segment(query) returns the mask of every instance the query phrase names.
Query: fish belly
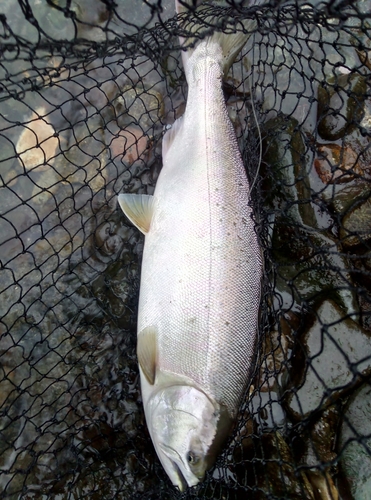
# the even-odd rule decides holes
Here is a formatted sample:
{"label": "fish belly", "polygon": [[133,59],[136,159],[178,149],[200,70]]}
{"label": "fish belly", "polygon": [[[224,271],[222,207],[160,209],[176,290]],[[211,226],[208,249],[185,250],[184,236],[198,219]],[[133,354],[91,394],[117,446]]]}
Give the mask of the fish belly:
{"label": "fish belly", "polygon": [[220,62],[207,55],[198,59],[188,75],[188,95],[186,111],[171,143],[167,148],[162,169],[155,190],[153,215],[149,232],[146,236],[142,268],[138,323],[138,333],[147,327],[154,327],[157,333],[158,369],[165,373],[190,380],[211,398],[226,406],[232,415],[236,413],[242,393],[248,381],[255,358],[261,278],[261,256],[249,202],[249,186],[232,125],[228,116],[222,91]]}

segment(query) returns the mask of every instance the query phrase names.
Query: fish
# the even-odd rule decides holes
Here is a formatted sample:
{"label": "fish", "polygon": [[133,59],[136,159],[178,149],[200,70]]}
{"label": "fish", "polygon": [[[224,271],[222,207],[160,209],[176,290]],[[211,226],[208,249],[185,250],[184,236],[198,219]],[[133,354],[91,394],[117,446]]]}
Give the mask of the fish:
{"label": "fish", "polygon": [[124,193],[119,194],[118,202],[126,216],[145,236],[141,273],[138,313],[137,354],[140,374],[142,398],[147,425],[157,455],[172,483],[181,491],[198,484],[215,462],[233,428],[243,396],[249,384],[256,361],[259,311],[261,296],[262,258],[251,205],[250,187],[232,124],[229,118],[222,90],[222,80],[247,38],[246,34],[238,32],[225,35],[217,32],[200,41],[191,49],[183,52],[183,63],[188,85],[188,93],[185,112],[164,135],[162,146],[163,165],[153,195]]}

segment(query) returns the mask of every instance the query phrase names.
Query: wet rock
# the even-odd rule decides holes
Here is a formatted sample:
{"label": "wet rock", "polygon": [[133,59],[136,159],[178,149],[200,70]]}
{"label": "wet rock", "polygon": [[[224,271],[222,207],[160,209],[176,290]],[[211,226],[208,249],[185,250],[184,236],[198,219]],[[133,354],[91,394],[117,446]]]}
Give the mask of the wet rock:
{"label": "wet rock", "polygon": [[286,374],[288,366],[288,360],[291,356],[291,352],[294,344],[293,336],[294,330],[298,327],[299,323],[298,317],[292,311],[288,311],[281,317],[276,329],[275,329],[265,336],[260,364],[259,392],[268,392],[282,386],[282,379]]}
{"label": "wet rock", "polygon": [[367,500],[371,498],[371,433],[370,414],[371,416],[371,387],[366,383],[351,397],[348,407],[344,414],[344,416],[339,443],[339,452],[342,471],[348,482],[354,500]]}
{"label": "wet rock", "polygon": [[266,175],[267,181],[267,201],[282,212],[282,216],[300,224],[306,224],[312,227],[316,227],[317,223],[311,202],[311,192],[307,169],[307,163],[305,155],[307,150],[297,120],[280,115],[266,123],[262,132],[266,136],[264,140],[263,159],[269,169]]}
{"label": "wet rock", "polygon": [[366,99],[364,105],[363,116],[360,122],[360,130],[367,138],[371,137],[369,135],[371,131],[371,103],[370,99]]}
{"label": "wet rock", "polygon": [[360,246],[353,248],[349,256],[352,267],[351,275],[356,286],[359,286],[357,292],[359,296],[360,308],[363,311],[361,316],[363,321],[365,319],[364,315],[368,309],[367,302],[371,302],[370,294],[371,288],[371,253],[366,245],[364,246]]}
{"label": "wet rock", "polygon": [[104,255],[108,256],[112,256],[120,251],[123,245],[123,241],[119,234],[117,234],[117,227],[115,223],[111,221],[106,221],[97,228],[95,232],[95,238],[96,244],[98,251]]}
{"label": "wet rock", "polygon": [[[143,413],[139,409],[138,402],[140,402],[139,383],[137,363],[135,355],[135,335],[123,334],[122,330],[108,323],[96,324],[92,320],[89,325],[81,325],[75,336],[74,355],[71,359],[83,369],[79,381],[81,392],[85,394],[85,398],[75,399],[73,403],[75,410],[81,417],[79,439],[83,445],[88,440],[90,445],[101,453],[107,451],[120,441],[121,446],[125,445],[129,438],[135,439],[138,433],[139,426],[143,424]],[[81,352],[89,353],[82,365]],[[125,357],[120,355],[125,351]],[[102,421],[107,424],[102,426]]]}
{"label": "wet rock", "polygon": [[328,186],[321,194],[322,199],[326,200],[326,203],[335,214],[343,216],[355,204],[367,199],[371,193],[371,182],[364,179],[356,179],[344,185],[333,184]]}
{"label": "wet rock", "polygon": [[110,151],[110,158],[116,163],[125,167],[131,166],[140,159],[144,162],[146,162],[148,155],[148,151],[146,152],[148,145],[148,137],[143,134],[142,130],[138,127],[128,126],[123,129],[111,125],[105,131],[105,139]]}
{"label": "wet rock", "polygon": [[329,144],[325,145],[318,145],[317,150],[318,154],[314,162],[315,168],[322,182],[326,184],[335,182],[340,183],[347,182],[353,178],[355,174],[361,174],[362,172],[357,160],[358,156],[356,152],[351,147],[346,145],[340,146],[336,144]]}
{"label": "wet rock", "polygon": [[[235,131],[237,139],[242,137],[245,126],[244,120],[247,116],[247,109],[245,113],[245,109],[243,101],[230,100],[227,104],[228,115],[231,121]],[[241,111],[242,108],[242,113]]]}
{"label": "wet rock", "polygon": [[360,50],[356,49],[356,51],[359,57],[361,63],[371,70],[371,66],[370,51],[368,50]]}
{"label": "wet rock", "polygon": [[162,124],[160,121],[164,113],[164,107],[163,98],[160,93],[152,88],[146,89],[143,85],[139,83],[135,85],[125,85],[120,92],[111,102],[115,112],[115,116],[117,123],[120,128],[125,129],[128,125],[140,128],[146,136],[153,134],[155,128]]}
{"label": "wet rock", "polygon": [[[339,421],[341,417],[342,405],[339,404],[331,406],[322,412],[313,423],[313,419],[308,425],[308,421],[302,426],[300,434],[293,444],[295,450],[300,458],[300,462],[306,469],[306,475],[312,486],[315,500],[331,500],[338,499],[338,492],[336,487],[332,478],[338,471],[336,464],[337,455],[336,450],[336,442],[339,426]],[[304,443],[304,453],[300,447]]]}
{"label": "wet rock", "polygon": [[287,388],[287,408],[293,418],[298,419],[305,417],[315,411],[323,409],[343,395],[359,381],[360,377],[371,373],[371,336],[354,321],[344,317],[343,311],[332,301],[327,300],[317,309],[316,314],[311,324],[294,351],[291,360],[291,382]]}
{"label": "wet rock", "polygon": [[257,424],[257,428],[262,432],[268,429],[275,429],[283,427],[287,421],[287,419],[281,395],[278,387],[271,388],[269,387],[263,391],[259,391],[259,388],[253,392],[249,399],[248,406],[250,413],[256,422]]}
{"label": "wet rock", "polygon": [[[12,389],[7,395],[5,403],[1,408],[2,414],[1,422],[6,428],[6,438],[0,441],[0,465],[5,474],[1,479],[2,486],[8,493],[15,490],[19,479],[25,480],[25,476],[14,472],[27,469],[27,481],[37,482],[36,478],[43,466],[49,469],[52,461],[61,459],[68,435],[75,422],[75,416],[70,406],[72,396],[76,390],[75,381],[78,370],[66,362],[68,352],[71,348],[69,341],[69,333],[66,328],[58,328],[53,320],[53,314],[48,311],[37,324],[31,316],[14,320],[14,316],[6,319],[12,322],[12,329],[7,341],[5,351],[1,346],[0,351],[1,364],[5,365],[8,372],[7,379],[12,381]],[[5,381],[1,370],[0,377],[2,388]],[[14,443],[15,447],[8,445]],[[8,386],[5,382],[4,389]]]}
{"label": "wet rock", "polygon": [[309,438],[308,449],[305,460],[303,461],[306,465],[319,466],[330,465],[337,455],[335,451],[341,409],[340,406],[332,405],[324,410],[320,417],[316,419],[310,428],[309,433]]}
{"label": "wet rock", "polygon": [[363,116],[363,103],[365,98],[367,86],[367,82],[365,77],[361,75],[351,74],[343,74],[332,78],[318,87],[318,131],[321,137],[326,140],[331,141],[337,140],[351,133],[359,123]]}
{"label": "wet rock", "polygon": [[277,282],[282,289],[286,289],[293,299],[300,304],[304,302],[314,303],[322,297],[325,298],[329,296],[334,297],[348,314],[352,314],[358,311],[357,299],[351,287],[352,282],[349,273],[349,261],[340,253],[336,240],[325,234],[306,227],[297,227],[276,222],[273,235],[272,247],[274,257],[277,263]]}
{"label": "wet rock", "polygon": [[42,26],[46,36],[59,40],[74,39],[74,29],[72,21],[69,17],[64,14],[63,10],[54,8],[53,4],[48,4],[46,5],[40,5],[35,14],[35,19],[39,26]]}
{"label": "wet rock", "polygon": [[[165,54],[160,63],[162,71],[167,80],[169,86],[173,89],[177,90],[184,83],[185,77],[184,72],[180,64],[181,58],[181,52],[172,52],[169,54]],[[164,96],[165,101],[169,96]],[[183,104],[185,99],[183,95]]]}
{"label": "wet rock", "polygon": [[59,149],[59,139],[53,126],[49,123],[47,114],[45,108],[37,108],[27,123],[23,126],[23,130],[16,145],[16,150],[20,160],[27,171],[35,167],[49,169],[48,163],[53,161]]}
{"label": "wet rock", "polygon": [[55,193],[62,185],[63,179],[56,169],[53,167],[38,166],[33,169],[29,172],[28,177],[32,180],[34,184],[34,188],[32,192],[32,197],[35,197],[35,202],[40,204],[45,202],[50,201],[50,195]]}
{"label": "wet rock", "polygon": [[[233,469],[238,479],[239,483],[250,488],[253,488],[257,495],[253,498],[260,499],[266,498],[267,493],[279,498],[290,498],[290,500],[314,500],[313,491],[305,475],[298,474],[295,465],[295,461],[290,448],[282,436],[279,432],[271,432],[258,435],[252,435],[241,440],[240,446],[235,448],[234,455],[234,464]],[[260,495],[256,492],[260,491]]]}
{"label": "wet rock", "polygon": [[306,474],[310,483],[311,484],[315,500],[339,500],[339,493],[337,487],[336,487],[332,478],[328,472],[322,473],[318,471],[307,471]]}
{"label": "wet rock", "polygon": [[105,279],[99,278],[93,284],[93,289],[100,303],[104,305],[106,311],[114,316],[117,324],[122,328],[127,329],[135,329],[136,316],[133,312],[136,305],[139,286],[139,266],[136,258],[132,258],[128,261],[114,262],[107,268]]}
{"label": "wet rock", "polygon": [[[370,332],[371,332],[371,296],[368,292],[367,294],[362,294],[360,297],[360,306],[361,314],[362,326]],[[368,277],[370,277],[370,273],[367,273]],[[371,261],[370,264],[371,266]]]}
{"label": "wet rock", "polygon": [[342,243],[346,247],[351,247],[363,243],[371,238],[371,200],[369,199],[360,204],[358,204],[348,213],[343,217],[339,235]]}
{"label": "wet rock", "polygon": [[104,143],[103,124],[99,116],[94,118],[90,118],[89,121],[74,128],[74,138],[73,145],[66,151],[65,156],[69,162],[64,162],[64,167],[63,172],[71,172],[72,176],[67,178],[69,182],[74,182],[83,183],[89,186],[94,194],[104,188],[106,184],[105,174],[107,171],[105,167],[107,163],[107,148]]}

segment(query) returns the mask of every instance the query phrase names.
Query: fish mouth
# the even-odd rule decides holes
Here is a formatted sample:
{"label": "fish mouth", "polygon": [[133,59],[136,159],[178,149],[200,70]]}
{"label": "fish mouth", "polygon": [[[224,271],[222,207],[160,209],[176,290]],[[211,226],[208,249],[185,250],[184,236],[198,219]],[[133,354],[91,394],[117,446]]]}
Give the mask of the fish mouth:
{"label": "fish mouth", "polygon": [[179,488],[180,492],[184,492],[188,485],[188,484],[178,465],[172,460],[171,460],[174,470],[178,477],[179,481],[177,485],[175,485]]}
{"label": "fish mouth", "polygon": [[169,474],[168,468],[164,466],[164,467],[172,481],[172,482],[181,492],[185,491],[187,487],[191,487],[197,485],[201,479],[197,478],[192,472],[191,475],[193,477],[187,477],[182,471],[177,462],[181,462],[180,456],[178,452],[167,445],[161,444],[160,447],[164,453],[167,459],[171,463],[168,463],[172,469],[171,474]]}
{"label": "fish mouth", "polygon": [[[169,461],[172,467],[173,471],[173,478],[172,480],[173,484],[178,487],[181,493],[187,488],[188,483],[180,468],[175,460],[170,455],[178,455],[180,460],[180,455],[174,450],[170,447],[164,444],[161,444],[160,447]],[[176,477],[176,483],[174,480]],[[166,471],[166,466],[165,469]]]}

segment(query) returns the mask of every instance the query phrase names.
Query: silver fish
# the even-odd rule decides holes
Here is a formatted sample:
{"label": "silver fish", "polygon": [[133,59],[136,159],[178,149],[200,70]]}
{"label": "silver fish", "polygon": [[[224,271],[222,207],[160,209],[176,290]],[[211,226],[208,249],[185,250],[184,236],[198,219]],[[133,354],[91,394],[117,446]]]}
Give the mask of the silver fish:
{"label": "silver fish", "polygon": [[261,255],[249,201],[249,186],[233,127],[229,118],[222,91],[222,77],[246,41],[246,36],[238,33],[227,35],[216,33],[185,54],[184,63],[188,87],[188,95],[185,113],[163,137],[163,166],[153,195],[119,194],[119,203],[125,214],[145,235],[139,303],[137,352],[140,372],[143,403],[148,428],[158,456],[172,483],[180,489],[197,484],[213,464],[231,429],[255,362],[262,269]]}

